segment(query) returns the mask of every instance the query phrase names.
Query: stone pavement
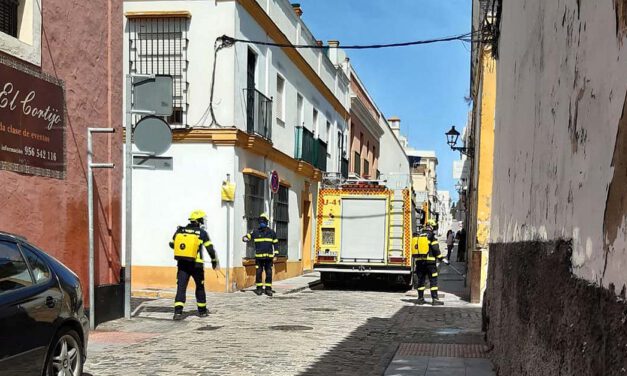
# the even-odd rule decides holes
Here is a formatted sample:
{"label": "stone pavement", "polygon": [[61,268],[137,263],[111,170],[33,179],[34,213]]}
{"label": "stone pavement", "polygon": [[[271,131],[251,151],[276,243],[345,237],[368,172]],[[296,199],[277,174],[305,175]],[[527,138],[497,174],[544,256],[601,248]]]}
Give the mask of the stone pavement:
{"label": "stone pavement", "polygon": [[315,284],[316,277],[299,277],[299,281],[285,280],[283,290],[277,281],[275,297],[257,296],[248,291],[229,294],[209,293],[208,298],[211,314],[206,319],[196,316],[194,300],[188,300],[185,320],[172,322],[172,299],[158,299],[142,302],[132,320],[118,320],[100,325],[90,337],[85,375],[99,376],[116,375],[352,375],[458,375],[462,368],[467,376],[494,375],[489,373],[470,373],[489,366],[481,357],[485,356],[481,326],[481,307],[463,302],[464,287],[462,278],[442,268],[442,293],[446,307],[414,306],[415,293],[383,286],[380,281],[372,280],[350,283],[340,289],[327,289]]}

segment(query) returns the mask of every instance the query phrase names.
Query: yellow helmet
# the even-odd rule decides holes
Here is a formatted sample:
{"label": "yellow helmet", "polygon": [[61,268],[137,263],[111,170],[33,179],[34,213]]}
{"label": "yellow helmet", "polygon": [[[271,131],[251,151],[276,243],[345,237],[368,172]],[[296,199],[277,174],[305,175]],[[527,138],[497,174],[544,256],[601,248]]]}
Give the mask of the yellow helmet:
{"label": "yellow helmet", "polygon": [[429,219],[426,224],[430,226],[435,227],[437,223],[436,222],[435,220],[431,219]]}
{"label": "yellow helmet", "polygon": [[269,217],[267,213],[262,213],[259,218],[260,219],[264,219],[269,222]]}
{"label": "yellow helmet", "polygon": [[206,215],[206,213],[204,211],[200,210],[194,210],[189,216],[189,220],[192,221],[197,221],[204,218]]}

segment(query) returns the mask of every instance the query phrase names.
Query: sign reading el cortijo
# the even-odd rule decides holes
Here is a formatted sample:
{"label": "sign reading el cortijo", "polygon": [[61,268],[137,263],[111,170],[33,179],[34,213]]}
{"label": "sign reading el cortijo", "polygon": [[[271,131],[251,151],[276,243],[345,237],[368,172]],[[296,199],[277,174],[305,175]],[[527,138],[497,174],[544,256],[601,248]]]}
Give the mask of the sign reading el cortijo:
{"label": "sign reading el cortijo", "polygon": [[3,59],[0,63],[0,169],[61,179],[65,178],[65,135],[64,92],[63,85],[53,78],[25,69],[23,70],[6,65]]}

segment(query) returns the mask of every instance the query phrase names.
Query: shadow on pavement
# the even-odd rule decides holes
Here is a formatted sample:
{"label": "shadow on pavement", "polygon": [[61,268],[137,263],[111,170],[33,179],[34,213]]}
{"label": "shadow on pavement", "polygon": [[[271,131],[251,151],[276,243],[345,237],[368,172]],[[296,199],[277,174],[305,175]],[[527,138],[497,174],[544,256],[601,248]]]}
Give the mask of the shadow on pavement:
{"label": "shadow on pavement", "polygon": [[365,276],[356,276],[348,275],[343,278],[345,279],[324,283],[320,283],[310,288],[313,290],[346,291],[364,291],[387,292],[394,293],[409,291],[409,286],[395,281],[390,281],[387,279],[375,275]]}
{"label": "shadow on pavement", "polygon": [[481,330],[481,308],[433,307],[405,306],[390,318],[371,318],[339,343],[328,351],[300,375],[382,375],[393,358],[398,347],[402,343],[439,343],[462,344],[483,344],[483,334]]}

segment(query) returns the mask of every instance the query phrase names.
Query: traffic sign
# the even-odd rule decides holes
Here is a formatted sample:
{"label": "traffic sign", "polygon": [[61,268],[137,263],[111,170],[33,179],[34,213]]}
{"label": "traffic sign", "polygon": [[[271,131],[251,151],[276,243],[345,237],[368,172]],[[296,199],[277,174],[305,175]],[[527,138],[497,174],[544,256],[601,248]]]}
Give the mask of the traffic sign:
{"label": "traffic sign", "polygon": [[141,119],[137,124],[133,133],[134,142],[138,149],[145,152],[153,153],[156,155],[160,155],[168,150],[172,142],[172,133],[168,124],[161,118],[154,116],[148,116]]}
{"label": "traffic sign", "polygon": [[270,180],[270,186],[272,193],[276,194],[279,190],[280,180],[277,171],[273,170],[271,173]]}

